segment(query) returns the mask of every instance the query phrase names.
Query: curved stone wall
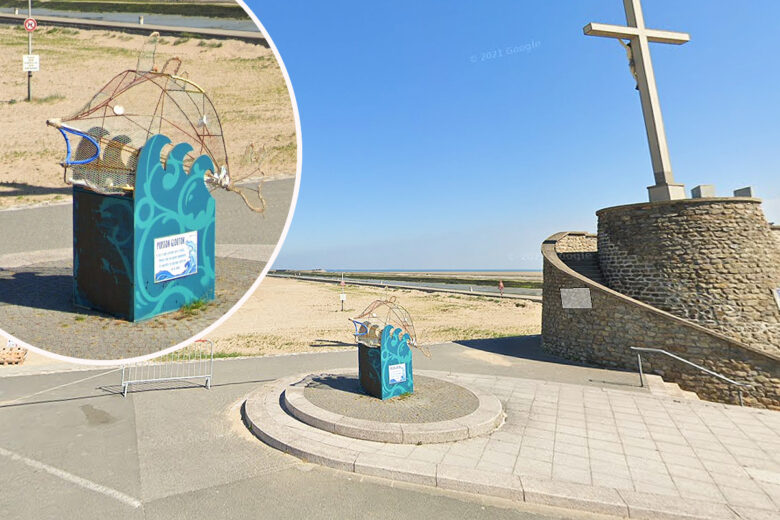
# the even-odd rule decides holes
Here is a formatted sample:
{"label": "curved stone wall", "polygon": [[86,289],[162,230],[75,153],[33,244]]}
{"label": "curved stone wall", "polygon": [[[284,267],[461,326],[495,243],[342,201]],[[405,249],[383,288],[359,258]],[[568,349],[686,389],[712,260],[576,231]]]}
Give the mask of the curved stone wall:
{"label": "curved stone wall", "polygon": [[[546,351],[570,359],[595,365],[637,370],[636,352],[630,350],[630,346],[663,349],[738,381],[754,385],[745,398],[745,404],[780,410],[780,355],[759,350],[699,325],[626,296],[579,274],[567,266],[560,257],[568,258],[580,252],[589,255],[594,254],[588,243],[596,238],[582,233],[558,233],[545,241],[542,247],[544,270],[542,329],[542,345]],[[642,355],[646,372],[654,372],[705,399],[729,403],[737,403],[736,388],[707,374],[660,354]],[[561,289],[589,288],[591,308],[563,308]],[[576,250],[584,244],[583,250]]]}
{"label": "curved stone wall", "polygon": [[685,319],[690,320],[744,343],[769,352],[780,353],[780,312],[773,291],[780,286],[780,245],[763,213],[758,198],[706,198],[635,204],[598,210],[598,241],[599,261],[606,285],[618,292]]}

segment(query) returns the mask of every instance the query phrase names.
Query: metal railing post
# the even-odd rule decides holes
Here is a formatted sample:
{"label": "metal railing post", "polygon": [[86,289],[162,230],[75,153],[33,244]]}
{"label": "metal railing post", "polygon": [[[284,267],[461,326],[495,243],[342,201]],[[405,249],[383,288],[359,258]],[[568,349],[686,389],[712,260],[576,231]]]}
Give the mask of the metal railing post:
{"label": "metal railing post", "polygon": [[753,387],[749,384],[732,380],[718,373],[696,364],[672,353],[661,349],[637,347],[629,347],[629,349],[637,352],[640,376],[640,382],[643,387],[643,373],[641,361],[640,351],[661,353],[686,364],[737,387],[738,391],[738,397],[740,406],[744,406],[742,392],[743,388],[749,388]]}
{"label": "metal railing post", "polygon": [[640,387],[644,387],[643,370],[642,365],[641,354],[637,353],[638,364],[640,380]]}

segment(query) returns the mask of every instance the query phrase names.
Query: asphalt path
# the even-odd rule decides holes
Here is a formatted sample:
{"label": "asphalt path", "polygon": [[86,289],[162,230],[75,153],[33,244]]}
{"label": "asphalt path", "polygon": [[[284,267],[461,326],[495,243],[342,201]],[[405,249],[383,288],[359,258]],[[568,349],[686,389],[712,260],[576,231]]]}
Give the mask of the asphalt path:
{"label": "asphalt path", "polygon": [[[400,277],[394,280],[390,280],[366,277],[344,276],[344,282],[360,285],[409,289],[418,289],[430,292],[448,292],[460,294],[471,294],[481,296],[504,297],[516,297],[541,302],[543,289],[511,288],[504,288],[503,295],[497,286],[473,285],[455,283],[406,281]],[[310,281],[317,281],[335,284],[341,282],[341,278],[315,275],[299,275],[276,272],[268,275],[280,278],[291,278]]]}
{"label": "asphalt path", "polygon": [[[250,211],[238,195],[222,190],[216,190],[212,193],[216,201],[217,214],[216,221],[216,243],[222,244],[275,245],[281,237],[292,200],[295,181],[294,177],[264,182],[263,193],[267,203],[265,215]],[[0,255],[67,248],[72,247],[72,203],[0,211]]]}
{"label": "asphalt path", "polygon": [[[157,384],[135,387],[125,399],[118,394],[120,375],[117,371],[75,371],[52,374],[0,377],[0,519],[100,519],[255,518],[392,519],[406,518],[457,519],[530,519],[599,518],[591,515],[366,477],[319,467],[272,449],[251,435],[240,420],[240,408],[245,396],[263,384],[290,374],[356,366],[355,350],[339,352],[215,361],[213,386],[209,391],[195,383]],[[416,368],[527,377],[640,391],[634,374],[578,366],[541,353],[537,336],[433,346],[430,360],[415,353]]]}

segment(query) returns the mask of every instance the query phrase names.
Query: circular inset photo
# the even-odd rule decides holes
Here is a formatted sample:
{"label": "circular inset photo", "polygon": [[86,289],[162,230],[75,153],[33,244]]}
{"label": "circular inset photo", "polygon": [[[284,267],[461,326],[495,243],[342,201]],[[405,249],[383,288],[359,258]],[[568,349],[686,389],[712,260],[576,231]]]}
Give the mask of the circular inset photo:
{"label": "circular inset photo", "polygon": [[19,10],[0,14],[0,232],[0,332],[10,343],[80,360],[124,361],[185,345],[213,327],[241,303],[266,272],[286,232],[298,192],[300,132],[293,92],[282,62],[270,38],[239,4],[204,4],[195,17],[175,4],[151,4],[147,13],[128,12],[129,4],[102,2],[98,13],[78,2],[78,11]]}

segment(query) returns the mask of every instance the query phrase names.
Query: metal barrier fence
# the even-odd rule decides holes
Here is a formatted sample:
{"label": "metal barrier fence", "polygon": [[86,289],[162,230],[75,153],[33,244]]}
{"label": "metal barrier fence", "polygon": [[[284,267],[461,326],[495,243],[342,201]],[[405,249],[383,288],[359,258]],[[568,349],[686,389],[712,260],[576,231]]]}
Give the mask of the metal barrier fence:
{"label": "metal barrier fence", "polygon": [[130,365],[122,365],[122,396],[126,396],[130,384],[152,383],[205,378],[204,386],[209,390],[213,374],[213,342],[209,340],[197,340],[192,344],[159,358]]}

